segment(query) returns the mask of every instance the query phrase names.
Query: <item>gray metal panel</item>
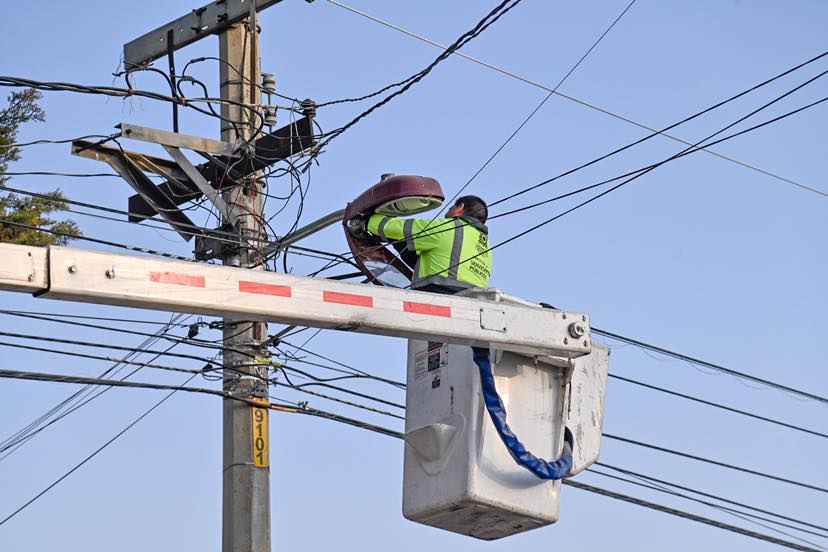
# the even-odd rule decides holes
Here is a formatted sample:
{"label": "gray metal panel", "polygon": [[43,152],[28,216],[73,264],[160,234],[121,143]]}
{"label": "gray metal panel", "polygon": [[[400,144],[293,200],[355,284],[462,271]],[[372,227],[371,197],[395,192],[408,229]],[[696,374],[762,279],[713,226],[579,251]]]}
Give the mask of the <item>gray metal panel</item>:
{"label": "gray metal panel", "polygon": [[[173,32],[173,49],[176,50],[208,36],[225,30],[247,17],[250,11],[250,0],[217,0],[154,30],[124,45],[124,64],[127,69],[159,58],[167,54],[167,36],[169,31]],[[256,6],[258,12],[281,1],[282,0],[258,0]]]}
{"label": "gray metal panel", "polygon": [[597,461],[600,454],[610,349],[604,345],[593,344],[592,352],[588,355],[572,360],[574,367],[571,375],[569,409],[566,425],[572,433],[574,438],[573,457],[573,466],[569,476],[576,475]]}

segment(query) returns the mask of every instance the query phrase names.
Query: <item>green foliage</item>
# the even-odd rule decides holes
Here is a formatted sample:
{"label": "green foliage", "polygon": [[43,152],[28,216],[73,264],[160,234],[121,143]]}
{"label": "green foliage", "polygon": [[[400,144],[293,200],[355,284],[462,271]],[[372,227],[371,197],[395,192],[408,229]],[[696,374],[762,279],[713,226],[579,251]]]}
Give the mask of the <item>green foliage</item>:
{"label": "green foliage", "polygon": [[[66,209],[65,197],[58,189],[41,197],[21,197],[13,193],[9,193],[0,198],[0,219],[21,224],[49,229],[55,234],[0,223],[0,242],[10,242],[24,245],[41,246],[54,244],[63,245],[82,234],[74,221],[58,221],[48,217],[52,213]],[[37,90],[30,89],[12,93],[8,98],[8,106],[0,111],[0,190],[9,179],[5,174],[10,163],[19,160],[21,155],[21,148],[14,146],[21,125],[30,122],[45,122],[45,111],[37,104],[42,95]]]}

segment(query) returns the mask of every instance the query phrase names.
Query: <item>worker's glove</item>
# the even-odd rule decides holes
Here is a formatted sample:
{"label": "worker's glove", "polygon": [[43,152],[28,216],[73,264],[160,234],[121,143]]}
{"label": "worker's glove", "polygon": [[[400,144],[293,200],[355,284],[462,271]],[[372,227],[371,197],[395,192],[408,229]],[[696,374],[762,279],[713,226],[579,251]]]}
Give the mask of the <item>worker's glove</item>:
{"label": "worker's glove", "polygon": [[367,218],[363,215],[358,215],[351,219],[347,223],[348,229],[354,236],[358,237],[362,237],[366,235],[367,231]]}

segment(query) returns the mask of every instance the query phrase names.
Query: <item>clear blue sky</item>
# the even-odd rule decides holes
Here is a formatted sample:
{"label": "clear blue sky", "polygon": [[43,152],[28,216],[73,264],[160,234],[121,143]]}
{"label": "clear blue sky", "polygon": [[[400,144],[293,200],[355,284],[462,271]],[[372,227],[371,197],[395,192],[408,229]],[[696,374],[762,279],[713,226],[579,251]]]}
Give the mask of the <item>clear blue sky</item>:
{"label": "clear blue sky", "polygon": [[[599,201],[496,251],[493,284],[517,296],[591,313],[595,325],[823,395],[828,394],[825,357],[827,256],[826,198],[702,152],[657,170]],[[642,550],[771,550],[771,545],[569,488],[562,492],[561,521],[553,526],[488,544],[407,522],[401,515],[402,442],[310,417],[275,414],[271,417],[273,549],[420,550],[629,549]],[[178,395],[0,530],[1,550],[219,550],[221,527],[221,403],[216,398]],[[639,1],[560,90],[649,126],[664,126],[826,50],[827,3],[818,1]],[[543,91],[462,59],[452,57],[414,88],[333,142],[314,168],[303,222],[341,207],[385,172],[433,175],[453,194],[545,95]],[[281,93],[319,101],[362,95],[426,66],[440,51],[327,3],[286,0],[261,15],[263,69],[276,74]],[[46,80],[111,85],[123,43],[198,6],[198,2],[9,2],[0,25],[0,73]],[[608,389],[606,431],[824,486],[827,441],[612,381]],[[553,87],[625,6],[627,1],[573,2],[526,0],[463,51]],[[554,96],[469,189],[490,199],[539,181],[645,135],[644,130]],[[0,463],[0,519],[103,443],[162,396],[149,390],[114,390],[49,428]],[[817,523],[828,523],[826,495],[606,440],[602,460]],[[613,372],[823,431],[828,429],[826,407],[611,343]],[[824,105],[716,147],[719,152],[826,192],[828,106]],[[108,133],[121,121],[169,129],[169,106],[152,102],[46,92],[43,104],[49,120],[23,129],[21,140]],[[495,2],[392,2],[353,0],[353,6],[447,44],[478,21]],[[404,341],[324,331],[309,344],[312,350],[391,378],[404,379]],[[4,438],[70,394],[73,386],[4,381],[0,386],[0,437]],[[514,207],[619,174],[678,152],[680,144],[660,138],[514,202]],[[59,186],[70,198],[126,209],[129,187],[117,178],[18,177],[10,185],[38,191]],[[828,67],[825,60],[674,133],[689,140],[699,139]],[[188,255],[191,249],[172,233],[76,216],[86,234]],[[2,368],[96,375],[108,364],[2,347]],[[70,156],[68,145],[30,147],[12,170],[100,172],[104,165]],[[3,308],[163,320],[166,314],[40,300],[2,292]],[[143,338],[0,316],[0,329],[137,346]],[[585,473],[578,479],[764,531],[717,511]],[[500,241],[570,206],[562,202],[492,223],[492,241]],[[826,96],[828,84],[823,78],[760,116],[757,122]],[[278,389],[275,394],[400,429],[399,422]],[[182,131],[217,137],[218,121],[185,110]],[[319,111],[323,129],[336,128],[362,106],[348,105]],[[338,252],[347,248],[336,227],[308,240],[308,245]],[[178,67],[187,59],[219,52],[212,37],[177,53]],[[205,61],[193,72],[217,90],[217,65]],[[164,91],[161,78],[146,73],[135,78],[140,88]],[[183,378],[145,370],[133,379],[177,383]],[[400,402],[402,391],[362,385],[361,389]],[[295,202],[274,224],[281,233],[294,221]],[[295,273],[306,273],[319,264],[293,256]],[[283,193],[287,184],[276,182],[270,192]]]}

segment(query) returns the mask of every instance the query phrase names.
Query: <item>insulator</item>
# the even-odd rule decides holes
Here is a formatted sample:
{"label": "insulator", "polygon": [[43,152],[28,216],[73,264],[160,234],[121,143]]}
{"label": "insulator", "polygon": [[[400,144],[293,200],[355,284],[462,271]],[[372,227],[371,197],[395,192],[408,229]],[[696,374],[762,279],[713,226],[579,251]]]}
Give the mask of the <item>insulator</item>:
{"label": "insulator", "polygon": [[275,106],[266,106],[264,110],[264,119],[265,125],[271,127],[277,125],[277,110]]}
{"label": "insulator", "polygon": [[262,84],[262,88],[265,93],[270,94],[274,94],[276,89],[276,79],[274,74],[268,73],[261,73]]}

